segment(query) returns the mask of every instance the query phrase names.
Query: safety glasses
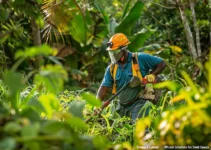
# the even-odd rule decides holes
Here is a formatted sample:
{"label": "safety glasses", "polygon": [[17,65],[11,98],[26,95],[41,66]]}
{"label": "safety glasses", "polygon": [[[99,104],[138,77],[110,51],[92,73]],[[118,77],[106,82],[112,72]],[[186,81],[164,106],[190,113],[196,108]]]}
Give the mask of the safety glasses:
{"label": "safety glasses", "polygon": [[110,53],[114,55],[120,53],[122,51],[119,49],[115,50],[109,50],[109,54]]}
{"label": "safety glasses", "polygon": [[106,43],[107,47],[111,48],[113,46],[113,42],[108,42]]}

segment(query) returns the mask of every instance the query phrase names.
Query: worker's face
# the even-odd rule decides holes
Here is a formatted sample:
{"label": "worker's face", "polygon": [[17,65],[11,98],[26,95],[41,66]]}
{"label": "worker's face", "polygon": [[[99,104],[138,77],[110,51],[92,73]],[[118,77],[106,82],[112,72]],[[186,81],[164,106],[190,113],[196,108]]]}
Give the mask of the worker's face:
{"label": "worker's face", "polygon": [[109,55],[111,59],[111,62],[114,63],[118,62],[122,57],[124,53],[123,50],[118,49],[116,50],[111,50],[109,51]]}

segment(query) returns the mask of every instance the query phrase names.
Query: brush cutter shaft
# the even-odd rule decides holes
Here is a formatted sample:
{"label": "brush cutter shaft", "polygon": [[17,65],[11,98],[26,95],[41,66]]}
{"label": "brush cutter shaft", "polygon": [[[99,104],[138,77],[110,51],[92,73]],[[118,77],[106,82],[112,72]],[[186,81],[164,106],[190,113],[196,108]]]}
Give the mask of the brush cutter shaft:
{"label": "brush cutter shaft", "polygon": [[[132,83],[133,80],[134,82],[134,77],[127,83],[114,95],[103,103],[104,104],[100,107],[101,109],[98,114],[94,113],[92,116],[85,120],[85,123],[89,122],[93,116],[98,115],[102,112],[102,110],[108,106],[113,99],[117,96],[131,83]],[[136,83],[134,84],[132,84],[132,86],[139,85]]]}

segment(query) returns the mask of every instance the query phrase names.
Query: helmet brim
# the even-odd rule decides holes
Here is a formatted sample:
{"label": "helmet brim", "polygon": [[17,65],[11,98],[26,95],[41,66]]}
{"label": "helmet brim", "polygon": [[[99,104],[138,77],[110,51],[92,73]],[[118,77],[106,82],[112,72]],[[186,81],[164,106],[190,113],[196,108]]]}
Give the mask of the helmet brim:
{"label": "helmet brim", "polygon": [[[113,48],[107,47],[106,51],[107,49],[107,51],[111,50],[115,50],[120,48],[118,47],[111,47]],[[129,40],[123,47],[124,47],[130,44]]]}
{"label": "helmet brim", "polygon": [[106,50],[108,51],[113,50],[119,49],[115,47],[113,48],[108,47]]}

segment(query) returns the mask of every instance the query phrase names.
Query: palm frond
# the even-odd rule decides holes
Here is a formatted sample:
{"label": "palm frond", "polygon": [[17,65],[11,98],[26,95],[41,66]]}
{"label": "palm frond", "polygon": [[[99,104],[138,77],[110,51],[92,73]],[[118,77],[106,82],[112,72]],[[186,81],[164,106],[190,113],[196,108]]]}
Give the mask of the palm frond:
{"label": "palm frond", "polygon": [[73,8],[71,9],[72,6],[68,6],[68,5],[64,0],[60,0],[59,2],[55,0],[44,0],[41,9],[42,10],[44,17],[44,27],[42,31],[42,37],[45,41],[47,43],[51,42],[53,38],[57,41],[59,40],[59,35],[63,43],[64,41],[64,37],[65,35],[69,35],[69,31],[70,23],[73,18],[73,13],[79,10]]}

